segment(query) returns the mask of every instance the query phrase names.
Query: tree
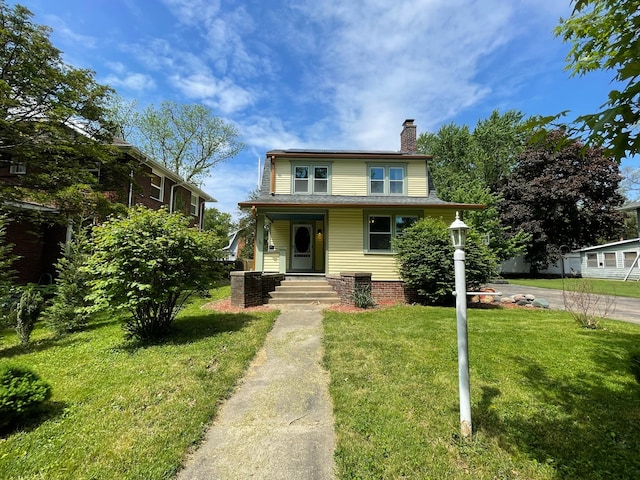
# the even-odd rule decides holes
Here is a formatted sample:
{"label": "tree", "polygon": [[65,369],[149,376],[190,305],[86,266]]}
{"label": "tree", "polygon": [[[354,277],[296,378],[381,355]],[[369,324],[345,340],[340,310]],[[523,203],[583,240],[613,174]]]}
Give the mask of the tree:
{"label": "tree", "polygon": [[[555,31],[556,35],[572,45],[571,49],[566,58],[567,64],[566,69],[571,71],[572,75],[583,75],[596,70],[614,71],[613,80],[620,83],[623,88],[611,90],[606,101],[599,112],[580,116],[573,123],[573,128],[578,133],[586,133],[589,144],[604,145],[607,149],[607,154],[618,160],[630,155],[640,153],[640,140],[638,136],[640,120],[640,10],[636,0],[573,0],[574,7],[571,17],[561,20]],[[542,119],[548,123],[559,116]]]}
{"label": "tree", "polygon": [[430,169],[439,195],[442,199],[456,201],[451,199],[451,192],[461,186],[477,180],[484,186],[488,186],[494,193],[502,178],[509,174],[519,154],[523,150],[526,139],[526,133],[523,129],[523,113],[511,109],[502,115],[495,109],[488,119],[477,121],[475,129],[471,132],[467,126],[459,126],[452,123],[441,127],[437,133],[422,133],[417,140],[418,149],[421,153],[432,155],[433,159],[430,163]]}
{"label": "tree", "polygon": [[502,198],[497,192],[500,182],[509,174],[526,142],[522,125],[523,113],[513,110],[508,111],[501,115],[496,109],[488,119],[478,121],[472,133],[467,126],[459,126],[452,123],[441,127],[437,134],[423,132],[418,139],[418,149],[421,153],[434,155],[430,165],[430,170],[440,198],[447,201],[481,204],[486,205],[486,209],[475,212],[467,212],[465,220],[487,239],[491,248],[499,260],[505,260],[521,253],[528,243],[529,235],[520,231],[511,233],[501,224],[497,207]]}
{"label": "tree", "polygon": [[502,223],[515,231],[521,229],[530,234],[532,239],[525,258],[530,261],[533,273],[559,260],[562,247],[577,248],[617,238],[621,232],[623,224],[623,213],[615,209],[623,203],[623,198],[618,192],[620,177],[618,166],[614,159],[605,156],[601,148],[585,148],[581,142],[568,139],[563,131],[554,131],[547,134],[545,141],[531,145],[519,158],[517,166],[505,182],[501,190],[503,200],[499,206]]}
{"label": "tree", "polygon": [[204,223],[203,228],[204,230],[213,232],[216,237],[220,238],[222,242],[227,243],[229,234],[235,227],[232,219],[231,214],[225,212],[221,212],[215,208],[211,207],[206,209],[204,213]]}
{"label": "tree", "polygon": [[210,171],[216,165],[232,158],[245,148],[239,137],[238,129],[232,124],[214,115],[210,108],[200,105],[181,105],[171,101],[163,101],[158,108],[150,104],[143,112],[131,113],[131,105],[124,102],[116,102],[112,105],[114,109],[112,116],[119,124],[120,133],[128,136],[124,139],[136,145],[146,154],[190,182],[199,183]]}
{"label": "tree", "polygon": [[0,165],[15,164],[26,167],[26,175],[19,175],[19,185],[0,183],[0,200],[14,199],[21,200],[27,199],[46,204],[56,204],[56,194],[74,184],[95,185],[96,181],[90,170],[98,162],[118,168],[116,152],[109,146],[110,138],[105,108],[111,89],[95,82],[93,71],[75,68],[62,61],[61,52],[52,45],[49,39],[51,28],[35,24],[31,21],[32,13],[19,4],[10,8],[4,0],[0,0]]}
{"label": "tree", "polygon": [[[455,280],[453,258],[454,250],[446,224],[440,219],[428,217],[417,222],[393,240],[393,247],[396,252],[401,276],[408,285],[414,288],[430,304],[446,304],[453,300],[452,293],[455,289]],[[490,280],[497,270],[496,258],[483,242],[481,236],[471,228],[468,233],[466,247],[466,277],[468,290],[477,289]]]}
{"label": "tree", "polygon": [[129,312],[129,317],[125,324],[125,329],[129,335],[141,339],[161,338],[168,332],[173,321],[188,298],[197,292],[209,289],[211,282],[219,277],[220,271],[215,261],[221,255],[219,239],[207,232],[202,232],[188,226],[190,219],[179,213],[169,213],[164,209],[156,211],[140,207],[131,208],[126,218],[109,220],[93,229],[93,253],[88,260],[86,269],[93,276],[89,283],[93,290],[88,297],[94,304],[88,310],[93,311],[107,308]]}

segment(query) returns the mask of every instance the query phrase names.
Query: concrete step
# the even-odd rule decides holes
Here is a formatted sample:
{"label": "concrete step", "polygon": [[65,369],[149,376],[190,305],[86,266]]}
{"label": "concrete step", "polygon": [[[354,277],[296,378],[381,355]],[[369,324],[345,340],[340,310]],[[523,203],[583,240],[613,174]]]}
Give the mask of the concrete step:
{"label": "concrete step", "polygon": [[269,304],[279,305],[290,304],[316,304],[329,305],[339,303],[340,300],[338,295],[328,283],[325,279],[285,279],[270,295]]}

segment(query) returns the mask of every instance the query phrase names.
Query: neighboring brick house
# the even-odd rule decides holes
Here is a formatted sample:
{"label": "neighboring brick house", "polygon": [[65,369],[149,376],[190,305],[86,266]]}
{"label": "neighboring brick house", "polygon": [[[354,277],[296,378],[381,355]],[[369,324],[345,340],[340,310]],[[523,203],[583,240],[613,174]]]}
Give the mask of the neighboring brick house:
{"label": "neighboring brick house", "polygon": [[[123,160],[136,160],[131,164],[137,166],[125,180],[114,181],[106,172],[101,172],[100,166],[96,165],[95,174],[106,198],[113,202],[117,202],[127,206],[142,205],[155,209],[166,207],[172,212],[179,211],[192,217],[192,225],[202,228],[204,216],[205,202],[215,202],[216,200],[196,186],[185,181],[179,176],[157,162],[149,158],[132,145],[121,140],[115,140],[114,145],[120,150]],[[29,221],[27,216],[20,218],[12,218],[7,228],[6,242],[14,245],[14,253],[20,257],[14,264],[19,283],[46,283],[52,281],[55,271],[54,264],[60,256],[60,245],[65,242],[69,234],[69,226],[60,221],[58,210],[53,206],[41,205],[30,202],[13,202],[14,211],[38,211],[42,220],[37,223]],[[21,175],[27,174],[26,168],[18,164],[0,164],[0,182],[18,185]]]}
{"label": "neighboring brick house", "polygon": [[403,123],[400,151],[280,150],[268,151],[259,196],[240,203],[240,207],[251,207],[257,218],[255,258],[255,272],[324,276],[339,291],[356,276],[369,275],[375,301],[410,300],[399,273],[391,242],[402,230],[423,217],[440,217],[450,224],[457,210],[481,209],[485,206],[447,202],[438,198],[429,174],[430,157],[416,152],[416,127],[410,118]]}

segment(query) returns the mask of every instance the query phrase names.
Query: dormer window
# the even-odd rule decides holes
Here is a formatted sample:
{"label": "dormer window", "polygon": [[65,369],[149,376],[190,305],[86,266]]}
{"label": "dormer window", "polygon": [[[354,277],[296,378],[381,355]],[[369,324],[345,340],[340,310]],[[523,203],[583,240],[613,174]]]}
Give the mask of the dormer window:
{"label": "dormer window", "polygon": [[23,175],[27,173],[27,168],[26,163],[12,163],[9,168],[9,173],[15,175]]}
{"label": "dormer window", "polygon": [[406,195],[406,167],[403,165],[368,165],[369,181],[368,187],[370,195]]}
{"label": "dormer window", "polygon": [[294,165],[293,170],[293,192],[297,194],[329,194],[329,181],[330,173],[329,166],[325,165]]}

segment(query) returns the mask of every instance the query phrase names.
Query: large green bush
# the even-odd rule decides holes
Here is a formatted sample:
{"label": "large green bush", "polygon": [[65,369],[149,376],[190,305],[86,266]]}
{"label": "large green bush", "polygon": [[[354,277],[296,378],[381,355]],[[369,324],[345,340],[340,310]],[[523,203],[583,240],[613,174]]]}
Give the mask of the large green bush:
{"label": "large green bush", "polygon": [[127,311],[129,315],[124,327],[129,335],[141,339],[157,338],[165,335],[184,303],[193,293],[209,289],[213,280],[219,278],[221,272],[215,260],[221,257],[221,247],[219,239],[209,232],[201,232],[189,226],[189,218],[181,214],[169,213],[165,210],[154,211],[143,207],[132,208],[127,218],[109,220],[93,230],[93,253],[87,263],[87,270],[94,276],[90,282],[92,291],[88,298],[94,303],[90,310],[105,308]]}
{"label": "large green bush", "polygon": [[21,416],[36,409],[44,402],[50,398],[52,393],[50,385],[44,381],[34,372],[27,368],[21,366],[4,363],[0,365],[0,427],[4,427],[12,423]]}
{"label": "large green bush", "polygon": [[[455,289],[455,281],[453,255],[454,251],[447,225],[442,220],[428,217],[417,222],[412,226],[404,230],[402,235],[394,239],[393,246],[396,251],[401,276],[410,287],[415,288],[426,303],[442,305],[451,304],[454,298],[452,293]],[[466,284],[468,292],[474,290],[490,280],[497,270],[497,262],[495,256],[483,242],[481,237],[471,228],[468,232],[465,250],[466,254]]]}

